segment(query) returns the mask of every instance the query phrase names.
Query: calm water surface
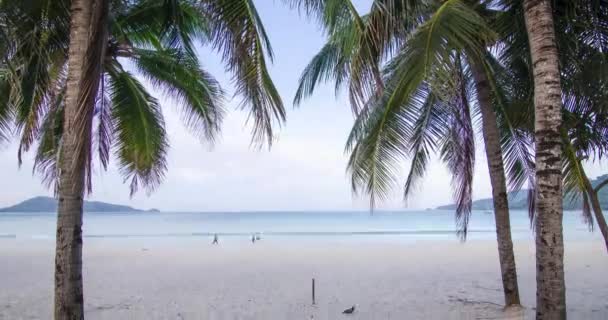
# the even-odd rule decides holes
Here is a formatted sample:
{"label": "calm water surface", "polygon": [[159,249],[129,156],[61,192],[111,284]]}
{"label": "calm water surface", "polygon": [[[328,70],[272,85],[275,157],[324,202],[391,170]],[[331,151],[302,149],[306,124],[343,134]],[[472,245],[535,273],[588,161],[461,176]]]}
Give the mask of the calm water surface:
{"label": "calm water surface", "polygon": [[[386,211],[370,213],[366,212],[286,212],[174,213],[85,213],[83,230],[85,238],[146,238],[151,239],[209,237],[216,233],[224,239],[233,239],[249,237],[254,233],[259,233],[265,239],[319,239],[329,237],[348,239],[354,237],[376,239],[406,240],[411,239],[457,239],[455,222],[453,212],[446,210],[430,210],[425,211]],[[56,213],[0,213],[0,241],[13,238],[24,239],[53,239],[55,233]],[[496,234],[493,213],[486,211],[473,211],[469,229],[469,239],[494,239]],[[602,236],[597,231],[590,233],[584,224],[579,212],[571,211],[564,214],[564,230],[566,238],[571,240]],[[511,211],[512,232],[515,239],[532,238],[527,211]]]}

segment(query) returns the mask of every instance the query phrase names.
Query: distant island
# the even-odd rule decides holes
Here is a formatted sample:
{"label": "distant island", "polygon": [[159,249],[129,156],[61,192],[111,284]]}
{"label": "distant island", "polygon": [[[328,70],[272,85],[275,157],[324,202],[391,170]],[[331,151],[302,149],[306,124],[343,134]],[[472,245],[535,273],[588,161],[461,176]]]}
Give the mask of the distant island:
{"label": "distant island", "polygon": [[[12,206],[4,208],[0,208],[0,212],[57,212],[57,199],[49,197],[40,197],[31,198]],[[161,212],[157,209],[143,210],[134,208],[129,206],[113,204],[96,201],[84,201],[84,211],[89,212]]]}
{"label": "distant island", "polygon": [[[527,210],[527,200],[528,190],[524,189],[518,192],[512,192],[508,193],[509,208],[516,210]],[[491,198],[487,198],[473,201],[473,210],[493,210],[493,203]],[[608,186],[604,186],[600,191],[598,195],[601,208],[607,211],[608,207]],[[564,200],[564,210],[582,210],[582,205],[580,200],[571,201],[567,196]],[[591,181],[592,185],[594,186],[607,179],[608,179],[608,174],[599,177]],[[445,210],[454,210],[457,205],[452,204],[437,207],[436,209]]]}

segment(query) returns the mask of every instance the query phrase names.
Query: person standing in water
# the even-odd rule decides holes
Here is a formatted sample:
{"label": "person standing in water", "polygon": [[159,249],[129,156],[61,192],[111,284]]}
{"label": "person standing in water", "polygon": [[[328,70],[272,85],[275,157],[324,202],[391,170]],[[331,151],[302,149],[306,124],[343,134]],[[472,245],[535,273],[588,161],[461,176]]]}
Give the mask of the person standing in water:
{"label": "person standing in water", "polygon": [[212,244],[217,245],[215,244],[219,244],[218,239],[218,235],[216,234],[214,234],[214,236]]}
{"label": "person standing in water", "polygon": [[252,243],[256,243],[255,242],[256,238],[255,240],[255,236],[256,235],[252,234],[251,239]]}

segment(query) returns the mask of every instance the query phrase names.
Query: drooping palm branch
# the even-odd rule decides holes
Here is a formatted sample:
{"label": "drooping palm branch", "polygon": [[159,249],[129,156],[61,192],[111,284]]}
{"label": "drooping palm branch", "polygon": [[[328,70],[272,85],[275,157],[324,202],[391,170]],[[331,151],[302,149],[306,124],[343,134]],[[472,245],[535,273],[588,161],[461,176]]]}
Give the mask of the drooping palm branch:
{"label": "drooping palm branch", "polygon": [[253,122],[253,143],[260,144],[265,140],[271,146],[273,139],[273,122],[277,121],[281,122],[285,120],[286,116],[283,104],[278,92],[273,83],[267,70],[266,55],[272,60],[273,55],[269,40],[260,18],[251,0],[201,0],[202,11],[206,13],[209,19],[210,39],[226,63],[227,70],[233,74],[237,94],[243,97],[241,108],[249,108],[250,118]]}
{"label": "drooping palm branch", "polygon": [[[168,144],[160,105],[135,75],[140,75],[158,91],[173,99],[180,108],[183,120],[190,130],[204,141],[213,143],[220,130],[224,111],[224,94],[218,82],[200,66],[195,48],[197,43],[213,45],[222,55],[237,87],[237,94],[243,97],[242,108],[249,108],[254,125],[254,141],[272,143],[274,125],[285,120],[285,110],[268,73],[265,57],[272,56],[269,41],[253,4],[249,1],[142,0],[133,2],[109,1],[107,13],[96,18],[97,43],[89,52],[87,68],[89,77],[83,81],[85,92],[81,98],[78,122],[83,136],[80,158],[84,159],[89,183],[93,154],[97,154],[101,167],[106,168],[113,151],[124,179],[129,180],[132,193],[142,186],[150,192],[161,182],[166,170],[166,156]],[[69,23],[69,1],[34,1],[40,6],[28,7],[28,3],[10,0],[0,3],[0,23],[7,26],[5,34],[16,43],[12,48],[2,48],[0,87],[9,99],[0,101],[0,121],[0,128],[17,128],[21,141],[20,154],[38,141],[34,167],[49,185],[55,185],[61,144],[63,102]],[[27,32],[33,36],[22,40],[14,35]]]}
{"label": "drooping palm branch", "polygon": [[329,38],[326,44],[307,66],[300,79],[300,83],[293,103],[297,105],[304,99],[311,95],[318,84],[333,79],[337,91],[344,87],[348,88],[350,103],[354,113],[358,113],[373,96],[380,95],[384,89],[381,68],[382,61],[396,52],[400,41],[404,40],[418,18],[422,4],[416,1],[400,0],[374,1],[368,14],[361,17],[351,1],[335,0],[284,0],[294,7],[317,19]]}
{"label": "drooping palm branch", "polygon": [[472,54],[481,55],[477,48],[484,48],[483,44],[491,41],[494,35],[482,18],[460,1],[447,1],[435,9],[436,13],[417,27],[399,52],[386,67],[386,89],[382,98],[374,103],[373,111],[362,121],[357,121],[349,145],[353,146],[349,168],[352,173],[355,186],[366,185],[366,190],[370,195],[373,203],[376,196],[385,197],[394,186],[396,173],[402,162],[407,156],[411,157],[410,172],[405,184],[406,196],[410,194],[417,180],[422,177],[431,154],[438,152],[452,174],[454,195],[457,205],[456,215],[461,235],[465,238],[471,207],[473,166],[474,162],[474,136],[468,76],[458,52],[468,52]]}

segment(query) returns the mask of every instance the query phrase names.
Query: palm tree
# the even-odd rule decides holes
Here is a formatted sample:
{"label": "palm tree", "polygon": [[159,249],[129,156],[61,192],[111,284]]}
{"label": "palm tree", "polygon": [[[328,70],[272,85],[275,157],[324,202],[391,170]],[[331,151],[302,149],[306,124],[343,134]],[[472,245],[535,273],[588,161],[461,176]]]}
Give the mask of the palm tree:
{"label": "palm tree", "polygon": [[[94,9],[94,0],[74,0],[71,4],[70,40],[68,50],[66,88],[64,106],[64,115],[61,151],[59,157],[64,160],[59,162],[58,203],[55,267],[55,298],[54,319],[84,319],[82,271],[82,211],[87,158],[85,145],[89,143],[82,135],[87,133],[92,124],[91,116],[77,116],[87,111],[89,97],[98,89],[92,88],[93,82],[87,79],[87,71],[98,66],[92,60],[100,61],[104,52],[99,52],[93,57],[93,46],[104,40],[89,37],[94,34],[98,37],[99,28],[107,16],[107,6],[105,0]],[[98,67],[92,77],[100,77]]]}
{"label": "palm tree", "polygon": [[[543,1],[506,1],[510,7],[505,11],[511,13],[503,25],[512,30],[524,30],[528,32],[515,32],[505,38],[512,49],[511,56],[518,56],[515,63],[507,63],[509,67],[522,71],[523,76],[518,77],[518,81],[531,99],[529,103],[536,106],[543,103],[545,108],[535,108],[536,116],[550,114],[549,122],[536,118],[536,122],[527,126],[537,133],[537,153],[545,160],[555,160],[556,152],[560,152],[561,161],[540,167],[544,179],[545,193],[537,195],[544,198],[545,204],[536,211],[536,226],[542,225],[542,232],[537,229],[537,268],[540,273],[537,279],[538,318],[556,318],[565,317],[565,293],[563,273],[563,239],[561,233],[561,189],[556,189],[554,171],[559,165],[563,178],[563,190],[567,197],[582,199],[583,216],[591,228],[593,224],[592,210],[608,249],[608,227],[597,201],[596,189],[591,186],[582,165],[583,160],[600,159],[606,153],[606,102],[608,74],[606,69],[608,42],[608,33],[605,27],[608,12],[604,3],[596,1],[565,1]],[[549,134],[551,139],[543,141],[543,146],[539,145],[538,134]],[[552,142],[560,139],[561,150]],[[518,16],[525,17],[525,21],[518,23]],[[552,82],[553,77],[560,77],[559,82]],[[530,57],[520,53],[530,51]]]}
{"label": "palm tree", "polygon": [[[608,251],[608,226],[600,205],[597,192],[603,187],[601,183],[597,186],[593,186],[589,180],[583,166],[584,161],[602,160],[608,150],[608,109],[605,104],[607,94],[606,85],[607,75],[602,66],[607,63],[605,51],[608,47],[604,45],[597,46],[591,45],[583,38],[578,35],[576,45],[560,45],[560,59],[564,62],[564,56],[576,56],[579,60],[567,59],[573,62],[570,67],[561,72],[562,85],[563,121],[560,130],[563,147],[563,185],[566,201],[580,201],[584,220],[592,232],[596,222],[604,239],[605,245]],[[556,22],[556,29],[561,31],[563,27],[561,19]],[[593,29],[585,25],[586,33]],[[582,19],[582,10],[577,10]],[[566,26],[570,30],[577,29],[570,26]],[[562,35],[557,40],[563,42]]]}
{"label": "palm tree", "polygon": [[562,193],[562,147],[560,129],[562,122],[562,106],[558,49],[555,34],[551,2],[547,0],[524,0],[523,5],[530,50],[534,81],[536,179],[537,183],[536,206],[536,245],[537,291],[536,319],[566,319],[566,302],[563,259],[564,251],[562,224],[563,216]]}
{"label": "palm tree", "polygon": [[[552,4],[560,59],[560,65],[564,66],[561,72],[562,100],[564,104],[563,120],[561,130],[563,145],[564,179],[564,190],[571,200],[581,200],[583,216],[592,230],[594,218],[601,232],[608,251],[608,227],[600,205],[597,193],[603,185],[592,186],[582,165],[582,161],[600,160],[606,155],[608,144],[608,107],[606,103],[608,92],[606,85],[608,81],[608,73],[606,67],[608,63],[608,30],[604,27],[608,21],[608,9],[603,3],[595,1],[581,1],[577,2],[559,1]],[[578,19],[570,19],[575,13]]]}
{"label": "palm tree", "polygon": [[482,62],[476,61],[470,64],[477,94],[477,99],[481,117],[482,132],[484,137],[486,156],[492,190],[492,196],[495,218],[499,256],[506,305],[520,305],[515,260],[511,232],[505,173],[502,149],[500,143],[500,133],[498,128],[497,119],[493,104],[492,91]]}
{"label": "palm tree", "polygon": [[[594,217],[608,247],[608,227],[597,200],[596,187],[591,186],[583,167],[583,161],[601,159],[605,156],[608,134],[606,127],[606,120],[608,108],[605,102],[608,97],[607,85],[608,73],[606,67],[608,63],[608,32],[604,26],[608,23],[608,10],[599,1],[573,1],[561,0],[552,2],[552,12],[555,23],[556,34],[559,50],[560,65],[564,67],[561,71],[562,100],[564,104],[563,113],[563,120],[560,132],[563,146],[563,182],[566,201],[581,201],[583,217],[593,231]],[[505,82],[516,84],[512,90],[518,96],[512,105],[519,105],[530,109],[529,121],[519,121],[520,130],[534,134],[534,105],[533,98],[534,89],[532,72],[533,66],[529,56],[521,53],[530,51],[523,12],[523,4],[519,1],[507,3],[498,20],[497,25],[506,48],[500,55],[500,59],[509,71]],[[534,222],[534,213],[531,217]]]}
{"label": "palm tree", "polygon": [[[520,304],[510,227],[505,172],[503,163],[502,138],[497,125],[497,116],[493,105],[497,98],[493,90],[496,86],[495,80],[489,74],[492,68],[487,61],[491,57],[485,50],[494,40],[494,35],[482,17],[463,1],[430,2],[424,5],[415,2],[395,1],[375,1],[368,16],[359,17],[346,6],[341,12],[338,6],[314,7],[315,2],[295,1],[300,5],[325,19],[329,36],[328,42],[313,59],[302,75],[295,102],[311,94],[318,82],[334,78],[338,87],[348,80],[350,98],[355,111],[359,111],[356,97],[367,97],[367,103],[359,113],[347,146],[353,152],[349,165],[353,175],[353,187],[356,192],[361,187],[371,195],[372,207],[376,197],[384,197],[396,182],[394,178],[403,155],[409,154],[412,160],[405,188],[405,196],[410,195],[417,181],[423,176],[431,153],[438,150],[452,173],[458,207],[456,213],[463,237],[466,237],[468,221],[471,210],[472,179],[474,152],[471,97],[476,93],[476,101],[481,114],[482,129],[493,191],[498,246],[506,305]],[[506,143],[510,177],[515,188],[519,188],[528,175],[521,168],[531,167],[526,144],[507,135]],[[382,57],[392,58],[385,69],[384,79],[380,81],[370,73],[361,72],[360,64],[368,64],[366,71],[379,69]],[[344,23],[336,28],[326,20],[337,12],[345,16],[338,20]],[[489,8],[476,8],[484,13],[490,12]],[[362,86],[362,81],[372,82]]]}
{"label": "palm tree", "polygon": [[217,81],[199,65],[194,48],[195,40],[212,45],[222,56],[229,71],[233,73],[238,94],[244,98],[242,106],[249,109],[254,123],[253,142],[272,144],[274,123],[286,119],[283,105],[266,69],[266,55],[272,57],[270,44],[255,8],[249,0],[164,1],[160,0],[131,1],[85,0],[66,1],[5,1],[0,4],[0,23],[7,26],[3,35],[16,45],[2,49],[1,81],[2,97],[9,97],[0,104],[1,128],[13,120],[21,136],[20,151],[27,151],[37,140],[35,167],[49,184],[54,185],[59,199],[55,279],[55,319],[83,319],[82,265],[82,200],[86,191],[91,189],[91,170],[93,154],[97,154],[101,166],[106,168],[113,149],[125,180],[129,179],[132,194],[142,185],[150,192],[160,183],[166,170],[165,156],[168,144],[159,103],[126,68],[131,65],[154,86],[181,104],[186,125],[204,141],[212,142],[220,129],[223,111],[223,93]]}

